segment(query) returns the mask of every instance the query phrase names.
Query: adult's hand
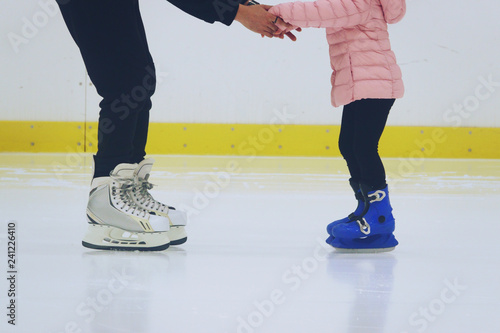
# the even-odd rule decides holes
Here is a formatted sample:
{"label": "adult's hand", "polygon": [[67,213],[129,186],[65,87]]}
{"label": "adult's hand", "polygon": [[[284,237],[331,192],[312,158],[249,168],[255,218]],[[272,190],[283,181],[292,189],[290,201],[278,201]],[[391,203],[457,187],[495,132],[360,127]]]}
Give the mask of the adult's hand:
{"label": "adult's hand", "polygon": [[272,14],[267,11],[271,6],[258,5],[249,6],[241,5],[240,3],[238,11],[236,15],[235,20],[239,22],[243,25],[248,29],[252,31],[263,35],[271,38],[278,32],[278,28],[275,24],[276,16]]}
{"label": "adult's hand", "polygon": [[[285,35],[293,41],[297,40],[296,36],[290,31],[295,30],[299,32],[301,31],[301,27],[296,27],[284,21],[279,17],[275,17],[275,21],[274,22],[278,29],[274,34],[274,37],[277,37],[283,39]],[[266,10],[268,10],[273,7],[269,5],[260,5]]]}
{"label": "adult's hand", "polygon": [[[303,30],[299,27],[296,27],[286,22],[280,17],[276,17],[274,23],[278,28],[278,29],[279,30],[274,33],[274,37],[277,37],[282,39],[285,35],[293,41],[295,42],[298,38],[290,31],[295,30],[299,32]],[[262,5],[262,7],[266,10],[270,10],[273,6],[266,5]]]}

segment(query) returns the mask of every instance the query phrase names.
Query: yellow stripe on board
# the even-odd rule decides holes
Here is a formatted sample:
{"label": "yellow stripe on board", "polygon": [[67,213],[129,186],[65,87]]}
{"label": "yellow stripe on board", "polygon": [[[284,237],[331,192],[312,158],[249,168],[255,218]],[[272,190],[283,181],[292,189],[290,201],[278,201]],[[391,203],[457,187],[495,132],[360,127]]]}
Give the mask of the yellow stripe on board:
{"label": "yellow stripe on board", "polygon": [[0,121],[0,152],[65,152],[69,150],[74,151],[83,152],[85,148],[85,124],[82,122],[59,122],[37,121]]}
{"label": "yellow stripe on board", "polygon": [[[336,125],[294,125],[250,124],[208,124],[150,123],[147,152],[151,154],[226,155],[285,156],[340,156],[337,144],[340,127]],[[380,154],[385,157],[482,158],[500,158],[500,128],[417,127],[390,126],[385,129],[380,145]],[[0,121],[0,152],[95,152],[97,145],[97,124],[80,122],[12,121]]]}

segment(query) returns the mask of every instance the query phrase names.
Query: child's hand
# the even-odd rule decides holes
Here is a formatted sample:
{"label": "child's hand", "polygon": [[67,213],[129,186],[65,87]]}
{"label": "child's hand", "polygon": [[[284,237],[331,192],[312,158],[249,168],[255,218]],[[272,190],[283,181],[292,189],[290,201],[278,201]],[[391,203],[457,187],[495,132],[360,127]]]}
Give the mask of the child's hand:
{"label": "child's hand", "polygon": [[299,32],[300,32],[302,28],[294,26],[285,22],[280,18],[277,18],[277,22],[274,24],[278,27],[278,31],[274,32],[274,37],[277,37],[283,39],[285,35],[293,41],[296,41],[297,39],[296,37],[291,31],[295,30]]}
{"label": "child's hand", "polygon": [[279,37],[277,38],[283,39],[285,35],[293,41],[296,41],[297,39],[296,37],[291,31],[295,30],[299,32],[301,31],[301,27],[294,27],[296,26],[287,27],[291,25],[287,23],[285,23],[280,17],[275,24],[278,28],[278,30],[274,33],[274,37]]}
{"label": "child's hand", "polygon": [[[295,35],[290,31],[278,29],[274,34],[273,37],[277,37],[281,39],[284,39],[284,35],[285,35],[291,39],[292,41],[296,41],[297,39]],[[295,31],[300,32],[303,30],[299,27],[296,28],[291,30],[297,30]],[[262,33],[261,36],[263,38],[265,37]]]}
{"label": "child's hand", "polygon": [[[292,25],[283,21],[280,17],[276,17],[275,21],[273,22],[278,29],[278,30],[274,32],[273,36],[278,38],[283,39],[285,35],[293,41],[296,41],[296,37],[291,31],[295,30],[299,32],[301,31],[301,28]],[[273,7],[269,5],[260,5],[266,10],[268,10]],[[264,37],[264,34],[260,36]]]}

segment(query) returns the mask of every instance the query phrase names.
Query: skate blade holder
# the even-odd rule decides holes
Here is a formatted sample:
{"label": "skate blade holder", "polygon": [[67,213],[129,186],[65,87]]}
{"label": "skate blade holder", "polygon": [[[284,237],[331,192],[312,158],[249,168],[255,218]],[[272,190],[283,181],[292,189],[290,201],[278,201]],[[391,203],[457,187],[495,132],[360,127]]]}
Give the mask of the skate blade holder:
{"label": "skate blade holder", "polygon": [[383,234],[375,235],[354,239],[343,239],[335,238],[335,241],[330,245],[339,253],[373,253],[388,252],[394,250],[398,243],[393,234]]}
{"label": "skate blade holder", "polygon": [[351,253],[352,254],[358,254],[381,253],[393,251],[396,247],[390,247],[388,248],[374,248],[354,249],[338,248],[334,248],[337,253],[347,254]]}

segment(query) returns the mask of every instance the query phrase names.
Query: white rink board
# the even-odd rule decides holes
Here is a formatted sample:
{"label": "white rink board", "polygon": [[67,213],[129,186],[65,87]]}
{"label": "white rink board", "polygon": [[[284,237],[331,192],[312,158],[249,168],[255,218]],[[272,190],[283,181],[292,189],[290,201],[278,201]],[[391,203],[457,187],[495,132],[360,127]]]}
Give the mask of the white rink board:
{"label": "white rink board", "polygon": [[[340,124],[340,112],[330,106],[330,73],[328,50],[324,30],[309,29],[299,34],[299,42],[264,39],[248,31],[236,22],[229,28],[220,24],[211,25],[186,15],[165,1],[141,1],[141,7],[151,49],[161,81],[158,86],[151,118],[153,122],[210,123],[269,123],[274,110],[286,109],[301,116],[294,119],[293,124]],[[496,109],[500,102],[500,86],[499,45],[493,41],[500,39],[499,2],[495,0],[473,1],[457,0],[407,0],[407,16],[402,22],[390,27],[392,44],[402,68],[406,87],[406,96],[395,105],[388,124],[396,126],[431,126],[500,127],[500,116]],[[0,82],[0,120],[97,121],[99,98],[85,74],[83,63],[58,11],[53,9],[54,0],[5,0],[0,15],[0,63],[2,67]],[[27,40],[15,47],[9,38],[13,33]],[[30,30],[29,25],[39,24]]]}

